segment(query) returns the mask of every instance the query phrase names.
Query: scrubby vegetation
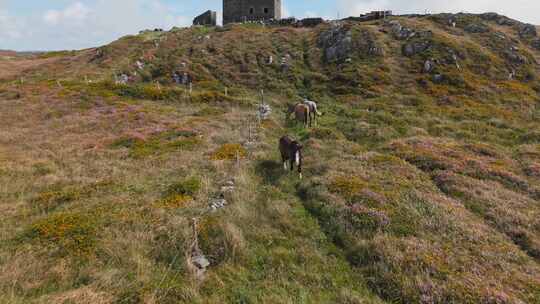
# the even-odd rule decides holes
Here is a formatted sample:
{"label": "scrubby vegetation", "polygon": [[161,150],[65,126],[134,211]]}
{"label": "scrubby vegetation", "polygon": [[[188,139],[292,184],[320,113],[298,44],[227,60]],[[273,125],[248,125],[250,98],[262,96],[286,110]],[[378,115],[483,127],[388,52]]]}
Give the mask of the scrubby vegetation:
{"label": "scrubby vegetation", "polygon": [[[129,36],[97,49],[43,54],[30,59],[14,57],[0,63],[0,303],[463,303],[502,304],[540,303],[540,109],[539,52],[532,27],[500,15],[443,14],[364,22],[325,23],[313,28],[268,27],[252,24],[213,28],[197,27]],[[288,133],[304,143],[303,181],[283,170],[277,147],[278,138]],[[305,129],[284,118],[287,105],[305,98],[317,101],[323,114],[313,128]],[[260,124],[255,114],[262,95],[274,111]],[[202,275],[192,259],[199,250],[210,264]],[[172,73],[188,74],[194,85],[177,84]],[[121,74],[129,75],[129,81],[121,84]]]}

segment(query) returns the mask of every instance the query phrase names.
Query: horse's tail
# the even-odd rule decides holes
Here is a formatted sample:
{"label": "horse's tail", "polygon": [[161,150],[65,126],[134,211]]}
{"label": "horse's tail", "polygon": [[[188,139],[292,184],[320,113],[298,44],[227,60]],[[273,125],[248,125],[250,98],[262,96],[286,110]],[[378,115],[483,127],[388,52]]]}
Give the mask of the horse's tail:
{"label": "horse's tail", "polygon": [[318,106],[314,103],[310,106],[310,110],[316,114],[318,116],[322,116],[322,113],[318,111]]}

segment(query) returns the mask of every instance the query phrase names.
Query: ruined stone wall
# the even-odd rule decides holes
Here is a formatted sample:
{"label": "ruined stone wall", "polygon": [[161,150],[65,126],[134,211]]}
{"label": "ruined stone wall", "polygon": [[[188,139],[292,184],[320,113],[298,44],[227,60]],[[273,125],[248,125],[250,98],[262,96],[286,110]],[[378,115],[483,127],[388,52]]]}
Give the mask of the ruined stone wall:
{"label": "ruined stone wall", "polygon": [[195,25],[216,26],[217,16],[215,11],[210,10],[196,17],[193,21],[193,25]]}
{"label": "ruined stone wall", "polygon": [[225,24],[239,22],[253,21],[275,19],[281,19],[281,0],[224,0],[223,11],[223,23]]}

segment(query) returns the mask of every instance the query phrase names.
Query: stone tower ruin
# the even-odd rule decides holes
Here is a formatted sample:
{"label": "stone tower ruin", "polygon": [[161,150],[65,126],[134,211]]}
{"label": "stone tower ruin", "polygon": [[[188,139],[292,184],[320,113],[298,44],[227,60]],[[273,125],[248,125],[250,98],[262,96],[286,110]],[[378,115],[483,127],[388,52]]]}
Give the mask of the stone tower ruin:
{"label": "stone tower ruin", "polygon": [[281,19],[281,0],[223,0],[223,24],[242,22],[268,20],[274,19],[278,20]]}

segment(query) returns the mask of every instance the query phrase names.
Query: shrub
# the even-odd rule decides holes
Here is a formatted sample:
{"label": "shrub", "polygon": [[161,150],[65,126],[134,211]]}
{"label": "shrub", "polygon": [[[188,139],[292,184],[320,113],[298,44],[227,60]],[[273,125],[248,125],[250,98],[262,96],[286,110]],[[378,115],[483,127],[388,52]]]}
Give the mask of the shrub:
{"label": "shrub", "polygon": [[57,249],[62,256],[67,255],[73,255],[79,257],[86,256],[92,253],[95,247],[97,239],[97,234],[96,223],[89,214],[75,213],[61,213],[43,219],[35,223],[30,227],[29,236],[40,241],[45,245]]}
{"label": "shrub", "polygon": [[367,187],[367,183],[357,177],[353,176],[339,176],[334,179],[329,186],[329,190],[332,192],[340,195],[348,201],[351,202],[363,189]]}
{"label": "shrub", "polygon": [[163,208],[171,209],[180,208],[185,206],[193,200],[192,196],[181,194],[177,194],[169,196],[168,196],[161,200],[156,203],[157,206]]}
{"label": "shrub", "polygon": [[165,193],[166,197],[174,197],[179,195],[182,196],[195,196],[199,192],[201,187],[201,180],[195,177],[193,177],[170,185]]}
{"label": "shrub", "polygon": [[81,192],[75,189],[64,189],[60,190],[52,190],[41,192],[29,201],[39,209],[43,211],[50,211],[59,206],[63,204],[71,202],[77,200],[81,197]]}
{"label": "shrub", "polygon": [[238,158],[245,158],[247,155],[247,151],[239,144],[223,144],[219,149],[215,151],[211,158],[214,160],[234,160]]}
{"label": "shrub", "polygon": [[217,116],[225,114],[226,112],[223,108],[213,107],[205,107],[193,115],[202,117],[207,116]]}
{"label": "shrub", "polygon": [[129,137],[123,137],[114,141],[111,145],[112,148],[133,148],[136,144],[140,144],[142,141],[141,139]]}
{"label": "shrub", "polygon": [[205,91],[201,92],[198,92],[191,95],[191,101],[197,103],[213,103],[228,102],[233,100],[232,98],[223,94],[219,92],[211,91]]}
{"label": "shrub", "polygon": [[180,150],[192,150],[203,142],[200,138],[196,137],[197,133],[189,130],[174,130],[155,135],[148,139],[135,138],[131,137],[123,137],[116,140],[109,146],[112,148],[125,148],[130,149],[129,157],[141,158],[153,155]]}
{"label": "shrub", "polygon": [[32,166],[34,174],[38,176],[45,176],[50,174],[54,171],[45,163],[37,163]]}
{"label": "shrub", "polygon": [[201,144],[201,140],[197,138],[183,138],[185,139],[180,139],[167,144],[167,147],[171,148],[175,150],[192,150],[196,147]]}
{"label": "shrub", "polygon": [[340,133],[339,132],[329,128],[319,127],[315,127],[317,128],[312,129],[309,135],[311,137],[319,139],[335,140],[344,138],[344,136]]}
{"label": "shrub", "polygon": [[226,235],[222,227],[218,218],[214,217],[207,217],[200,223],[199,227],[199,244],[200,248],[210,260],[213,265],[216,265],[224,261],[227,257],[226,253],[227,245]]}

